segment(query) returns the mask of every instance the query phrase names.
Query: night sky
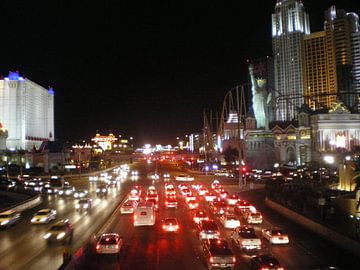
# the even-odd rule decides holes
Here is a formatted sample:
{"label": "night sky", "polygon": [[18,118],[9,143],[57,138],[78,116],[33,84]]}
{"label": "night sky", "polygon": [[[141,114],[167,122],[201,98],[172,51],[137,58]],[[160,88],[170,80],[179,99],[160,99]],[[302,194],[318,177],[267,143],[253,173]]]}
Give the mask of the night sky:
{"label": "night sky", "polygon": [[[97,1],[74,0],[70,1],[16,1],[0,0],[2,34],[0,72],[5,77],[9,70],[18,70],[24,76],[45,87],[52,86],[55,91],[55,136],[62,141],[74,141],[91,138],[98,131],[102,133],[112,132],[135,138],[135,143],[139,145],[146,142],[157,143],[174,143],[176,137],[201,130],[203,109],[219,111],[225,94],[234,86],[247,80],[246,60],[271,55],[271,14],[274,10],[275,0],[227,1],[183,1],[178,5],[173,1],[162,1],[161,5],[147,1],[147,5],[136,1],[105,0]],[[303,2],[310,17],[312,32],[323,29],[323,12],[333,4],[340,8],[360,14],[360,1],[356,0],[308,0]]]}

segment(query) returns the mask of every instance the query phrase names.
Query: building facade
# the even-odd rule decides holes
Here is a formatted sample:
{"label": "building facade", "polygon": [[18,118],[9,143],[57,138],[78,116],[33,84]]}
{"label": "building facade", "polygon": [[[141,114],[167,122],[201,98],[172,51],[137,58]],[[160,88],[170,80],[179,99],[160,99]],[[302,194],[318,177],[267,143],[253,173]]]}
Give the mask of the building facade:
{"label": "building facade", "polygon": [[6,145],[8,149],[17,149],[30,150],[35,147],[39,148],[43,141],[54,141],[54,91],[50,88],[49,90],[44,88],[28,79],[22,77],[16,72],[10,72],[9,76],[0,81],[0,119],[7,128],[8,134]]}
{"label": "building facade", "polygon": [[276,119],[280,121],[291,120],[295,118],[296,112],[296,108],[301,106],[304,102],[303,94],[304,90],[304,46],[303,42],[304,35],[310,34],[309,18],[301,1],[293,0],[278,0],[275,7],[275,11],[272,15],[272,44],[274,61],[276,104],[277,104]]}
{"label": "building facade", "polygon": [[349,109],[356,109],[360,92],[358,84],[359,80],[359,76],[357,72],[359,70],[360,58],[359,23],[359,19],[358,15],[352,12],[347,12],[344,10],[337,10],[334,5],[325,12],[325,20],[324,27],[328,38],[328,42],[333,44],[336,67],[337,83],[338,91],[340,98]]}
{"label": "building facade", "polygon": [[328,46],[332,46],[332,43],[328,43],[326,37],[326,31],[322,31],[313,33],[304,37],[305,54],[304,55],[305,62],[304,91],[305,103],[313,110],[324,108],[330,108],[332,104],[336,101],[337,97],[336,68],[332,52],[332,48],[328,48]]}

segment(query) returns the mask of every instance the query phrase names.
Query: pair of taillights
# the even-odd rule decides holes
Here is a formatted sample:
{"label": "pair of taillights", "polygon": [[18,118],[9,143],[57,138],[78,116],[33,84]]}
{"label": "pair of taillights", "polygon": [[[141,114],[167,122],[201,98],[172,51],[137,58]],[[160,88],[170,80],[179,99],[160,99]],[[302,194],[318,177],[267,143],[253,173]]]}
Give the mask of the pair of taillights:
{"label": "pair of taillights", "polygon": [[[210,263],[213,263],[214,262],[214,258],[212,257],[209,258]],[[235,263],[236,263],[236,258],[234,257],[232,257],[232,262]]]}
{"label": "pair of taillights", "polygon": [[[261,270],[270,270],[270,268],[266,267],[262,267]],[[280,267],[276,268],[276,270],[284,270],[284,268],[283,267]]]}
{"label": "pair of taillights", "polygon": [[[178,230],[179,229],[179,225],[174,225],[175,229]],[[164,225],[161,227],[165,230],[167,226],[165,225]],[[173,226],[171,224],[168,226]]]}

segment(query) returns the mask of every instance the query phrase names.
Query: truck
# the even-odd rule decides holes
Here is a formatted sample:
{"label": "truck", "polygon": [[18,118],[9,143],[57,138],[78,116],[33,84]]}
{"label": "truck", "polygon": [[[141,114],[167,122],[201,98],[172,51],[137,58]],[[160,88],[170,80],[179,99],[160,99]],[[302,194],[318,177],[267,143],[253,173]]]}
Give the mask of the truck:
{"label": "truck", "polygon": [[209,239],[203,242],[203,249],[205,261],[208,269],[218,268],[216,269],[229,269],[233,270],[236,262],[236,258],[229,247],[227,241],[224,239]]}
{"label": "truck", "polygon": [[241,226],[234,229],[231,235],[232,240],[237,244],[240,249],[252,250],[257,249],[257,250],[261,249],[261,240],[256,236],[254,228],[251,227],[246,225]]}

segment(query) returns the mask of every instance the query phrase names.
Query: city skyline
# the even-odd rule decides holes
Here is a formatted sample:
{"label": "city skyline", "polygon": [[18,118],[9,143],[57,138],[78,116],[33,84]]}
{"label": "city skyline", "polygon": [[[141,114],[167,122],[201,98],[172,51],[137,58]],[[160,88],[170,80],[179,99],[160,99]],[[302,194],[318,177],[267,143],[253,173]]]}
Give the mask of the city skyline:
{"label": "city skyline", "polygon": [[[271,55],[271,17],[276,1],[269,1],[265,3],[239,3],[232,7],[224,5],[200,6],[181,6],[168,4],[163,6],[125,6],[120,4],[91,6],[72,5],[72,9],[64,13],[68,6],[54,3],[45,5],[27,4],[12,1],[11,6],[15,12],[2,18],[8,36],[7,40],[17,40],[19,34],[26,41],[27,47],[21,42],[4,42],[3,51],[11,52],[4,56],[0,71],[5,77],[9,70],[18,70],[24,76],[46,88],[51,85],[55,91],[55,137],[64,140],[73,140],[92,137],[98,129],[102,134],[109,131],[135,137],[140,143],[148,139],[152,142],[164,141],[164,144],[175,140],[176,136],[201,130],[202,112],[205,109],[216,111],[220,107],[226,92],[236,85],[248,81],[246,60]],[[309,15],[312,33],[322,29],[325,11],[334,3],[337,8],[359,13],[359,5],[351,1],[334,2],[330,1],[303,1],[306,11]],[[2,5],[5,10],[11,3],[5,1]],[[248,24],[252,25],[247,29],[242,27]]]}

